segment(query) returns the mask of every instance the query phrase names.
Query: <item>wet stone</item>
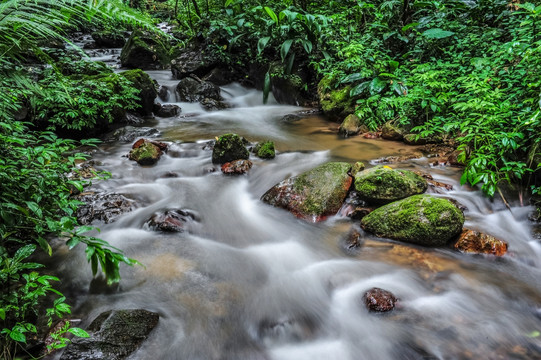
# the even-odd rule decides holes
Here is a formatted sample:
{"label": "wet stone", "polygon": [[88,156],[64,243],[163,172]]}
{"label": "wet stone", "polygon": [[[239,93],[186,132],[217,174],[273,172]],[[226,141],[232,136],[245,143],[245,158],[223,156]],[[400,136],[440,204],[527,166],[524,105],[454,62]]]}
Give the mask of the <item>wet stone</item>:
{"label": "wet stone", "polygon": [[167,118],[174,117],[180,114],[181,113],[181,109],[178,105],[170,104],[163,104],[155,103],[153,107],[153,111],[155,115],[160,117]]}
{"label": "wet stone", "polygon": [[156,213],[144,224],[151,229],[158,231],[169,232],[182,232],[186,230],[187,224],[195,221],[195,215],[189,211],[178,209],[173,210],[169,210],[162,212]]}
{"label": "wet stone", "polygon": [[341,208],[339,214],[342,216],[348,217],[354,220],[359,220],[373,211],[376,207],[369,206],[367,202],[362,199],[360,195],[357,191],[350,191]]}
{"label": "wet stone", "polygon": [[138,138],[145,137],[145,138],[152,137],[157,137],[161,135],[158,129],[147,127],[140,127],[126,126],[116,130],[105,139],[110,142],[117,141],[127,143],[131,142]]}
{"label": "wet stone", "polygon": [[230,175],[240,175],[245,174],[251,169],[253,164],[250,160],[233,160],[235,161],[225,163],[221,166],[221,170],[223,174]]}
{"label": "wet stone", "polygon": [[398,300],[392,293],[386,290],[376,287],[369,290],[365,293],[363,297],[363,301],[365,305],[370,312],[387,312],[393,310]]}
{"label": "wet stone", "polygon": [[507,243],[492,236],[477,231],[464,228],[457,242],[455,243],[454,248],[459,251],[464,253],[485,254],[491,254],[497,256],[503,256],[507,251],[508,247]]}
{"label": "wet stone", "polygon": [[361,249],[365,242],[365,240],[362,236],[362,231],[359,226],[354,225],[350,229],[346,234],[341,237],[339,242],[341,247],[346,254],[355,256],[359,253]]}
{"label": "wet stone", "polygon": [[147,338],[149,334],[159,322],[159,314],[141,309],[133,309],[131,310],[114,310],[105,312],[99,315],[90,325],[87,330],[90,336],[89,338],[74,338],[65,350],[61,357],[61,360],[121,360],[126,358],[140,347],[141,343]]}
{"label": "wet stone", "polygon": [[92,224],[98,221],[106,223],[110,223],[116,220],[121,215],[136,209],[136,203],[132,200],[130,200],[119,194],[113,193],[99,193],[87,192],[79,195],[75,198],[80,201],[86,203],[78,207],[76,215],[79,222],[84,225]]}

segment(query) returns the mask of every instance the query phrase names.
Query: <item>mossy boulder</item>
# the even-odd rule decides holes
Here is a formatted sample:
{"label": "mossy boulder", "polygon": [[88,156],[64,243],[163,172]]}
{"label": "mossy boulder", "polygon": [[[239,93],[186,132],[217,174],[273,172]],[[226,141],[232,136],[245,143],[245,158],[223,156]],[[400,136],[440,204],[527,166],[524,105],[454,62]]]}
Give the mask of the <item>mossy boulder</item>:
{"label": "mossy boulder", "polygon": [[259,158],[266,159],[273,159],[275,156],[275,147],[274,142],[270,141],[265,141],[257,144],[253,150],[253,151]]}
{"label": "mossy boulder", "polygon": [[425,246],[443,246],[450,240],[456,237],[461,233],[464,222],[464,214],[449,200],[428,195],[415,195],[408,198],[385,205],[373,211],[361,220],[361,225],[363,229],[380,237],[392,239]]}
{"label": "mossy boulder", "polygon": [[382,126],[381,133],[381,137],[388,140],[398,140],[396,141],[402,140],[405,134],[407,134],[408,130],[406,128],[399,124],[397,124],[393,121],[388,121]]}
{"label": "mossy boulder", "polygon": [[128,68],[137,68],[145,70],[149,70],[164,69],[168,67],[170,63],[169,47],[167,41],[161,35],[139,30],[135,30],[130,36],[123,48],[120,55],[121,65]]}
{"label": "mossy boulder", "polygon": [[120,32],[108,30],[103,30],[101,31],[97,31],[92,33],[92,37],[95,42],[97,47],[104,48],[119,48],[124,46],[126,42],[124,35]]}
{"label": "mossy boulder", "polygon": [[201,49],[194,50],[190,49],[172,49],[176,53],[174,57],[171,61],[171,68],[172,74],[175,79],[182,79],[192,74],[201,78],[209,73],[217,63],[208,58]]}
{"label": "mossy boulder", "polygon": [[212,163],[222,164],[236,160],[245,160],[249,158],[249,153],[244,144],[243,140],[238,134],[226,134],[219,137],[216,142],[213,149],[212,158]]}
{"label": "mossy boulder", "polygon": [[285,209],[291,212],[298,217],[316,222],[324,219],[328,216],[335,215],[341,207],[346,197],[352,183],[352,179],[348,174],[351,168],[350,164],[342,162],[329,162],[299,175],[294,177],[289,178],[279,183],[266,192],[261,198],[262,201],[271,205]]}
{"label": "mossy boulder", "polygon": [[376,204],[385,204],[414,195],[423,193],[427,190],[428,186],[427,180],[412,171],[404,170],[394,170],[387,166],[376,166],[376,167],[359,172],[355,174],[355,188],[362,200]]}
{"label": "mossy boulder", "polygon": [[318,83],[318,94],[321,108],[324,114],[332,121],[342,121],[347,116],[355,111],[355,100],[350,96],[351,86],[348,86],[336,89],[331,78],[325,77]]}
{"label": "mossy boulder", "polygon": [[345,137],[358,134],[360,131],[361,125],[362,125],[361,121],[357,115],[353,114],[349,114],[344,120],[339,128],[339,134],[340,134]]}
{"label": "mossy boulder", "polygon": [[140,165],[152,165],[156,163],[160,158],[163,153],[167,148],[167,145],[161,142],[143,139],[139,139],[139,140],[135,142],[128,156],[130,160],[136,161]]}
{"label": "mossy boulder", "polygon": [[127,79],[133,86],[135,88],[139,90],[138,95],[140,99],[138,103],[139,103],[140,107],[136,110],[139,114],[143,116],[147,116],[152,115],[153,108],[154,102],[158,94],[155,81],[151,79],[149,75],[145,72],[139,69],[133,69],[120,73],[120,75]]}

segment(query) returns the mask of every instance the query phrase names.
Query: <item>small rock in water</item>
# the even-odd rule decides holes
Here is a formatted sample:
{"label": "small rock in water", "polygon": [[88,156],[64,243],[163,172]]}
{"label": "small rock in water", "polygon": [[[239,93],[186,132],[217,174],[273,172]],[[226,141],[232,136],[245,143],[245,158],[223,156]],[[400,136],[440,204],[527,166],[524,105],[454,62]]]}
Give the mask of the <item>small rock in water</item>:
{"label": "small rock in water", "polygon": [[136,161],[140,165],[152,165],[156,163],[160,158],[164,151],[167,150],[168,145],[164,143],[158,141],[154,141],[145,139],[140,139],[135,142],[128,156],[130,160]]}
{"label": "small rock in water", "polygon": [[368,310],[372,312],[387,312],[393,310],[398,300],[392,293],[386,290],[379,288],[374,287],[366,292],[363,297],[363,300]]}
{"label": "small rock in water", "polygon": [[508,247],[507,243],[492,236],[477,231],[464,228],[457,242],[455,243],[454,248],[459,251],[464,253],[487,254],[491,254],[497,256],[503,256],[507,251]]}
{"label": "small rock in water", "polygon": [[249,153],[244,144],[243,138],[236,134],[226,134],[219,137],[216,141],[213,148],[212,159],[213,164],[222,164],[236,160],[245,160],[249,158]]}
{"label": "small rock in water", "polygon": [[340,241],[340,245],[345,253],[349,255],[357,255],[360,251],[361,247],[365,244],[365,240],[362,236],[362,231],[357,225],[353,225],[350,229],[346,234],[341,237]]}
{"label": "small rock in water", "polygon": [[240,175],[245,174],[250,170],[252,166],[252,162],[249,160],[233,160],[235,161],[225,163],[221,166],[221,170],[223,174],[230,175]]}
{"label": "small rock in water", "polygon": [[253,149],[252,151],[260,158],[265,159],[271,159],[275,158],[275,145],[273,141],[267,140],[268,141],[261,142],[256,145]]}
{"label": "small rock in water", "polygon": [[98,193],[89,192],[80,194],[77,198],[80,201],[84,202],[85,204],[78,207],[76,215],[79,222],[84,225],[92,224],[96,221],[101,221],[105,223],[109,223],[114,221],[118,217],[124,213],[131,211],[136,208],[135,202],[126,198],[120,194],[112,193]]}
{"label": "small rock in water", "polygon": [[181,110],[181,109],[178,105],[172,104],[163,104],[156,103],[153,107],[153,111],[156,116],[167,118],[172,117],[174,117],[180,114]]}
{"label": "small rock in water", "polygon": [[158,94],[159,98],[163,101],[168,101],[170,96],[169,93],[169,91],[167,87],[162,85],[159,89]]}
{"label": "small rock in water", "polygon": [[186,229],[186,224],[195,220],[195,215],[188,211],[182,210],[167,210],[167,211],[154,214],[146,223],[150,228],[160,231],[169,232],[182,232]]}
{"label": "small rock in water", "polygon": [[358,192],[354,191],[350,191],[341,208],[339,214],[342,216],[348,217],[354,220],[360,220],[376,208],[368,205],[366,201],[362,200]]}

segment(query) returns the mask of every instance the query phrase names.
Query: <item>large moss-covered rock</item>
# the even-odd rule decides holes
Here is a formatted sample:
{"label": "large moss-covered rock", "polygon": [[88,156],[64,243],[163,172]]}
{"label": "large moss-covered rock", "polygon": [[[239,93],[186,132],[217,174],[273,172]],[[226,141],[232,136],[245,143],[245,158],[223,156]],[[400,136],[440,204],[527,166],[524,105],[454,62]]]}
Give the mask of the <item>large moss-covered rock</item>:
{"label": "large moss-covered rock", "polygon": [[361,198],[368,202],[378,204],[386,204],[412,195],[421,194],[427,190],[428,186],[427,180],[412,171],[404,170],[394,170],[387,166],[376,166],[376,167],[359,172],[355,174],[355,188]]}
{"label": "large moss-covered rock", "polygon": [[243,139],[239,135],[235,134],[226,134],[219,137],[216,142],[213,149],[212,158],[212,162],[215,163],[222,164],[236,160],[245,160],[249,158],[249,153],[244,144]]}
{"label": "large moss-covered rock", "polygon": [[360,132],[360,128],[362,124],[360,119],[359,118],[359,117],[354,114],[349,114],[344,120],[339,128],[339,134],[340,134],[346,137],[357,134]]}
{"label": "large moss-covered rock", "polygon": [[389,140],[402,140],[404,136],[408,133],[407,129],[403,126],[399,124],[397,124],[393,121],[388,121],[382,126],[381,133],[382,138]]}
{"label": "large moss-covered rock", "polygon": [[90,325],[87,330],[90,336],[89,338],[73,338],[60,359],[64,360],[119,360],[127,358],[133,352],[138,349],[140,345],[158,323],[160,316],[156,313],[141,309],[135,310],[114,310],[105,312],[99,315]]}
{"label": "large moss-covered rock", "polygon": [[126,41],[123,34],[120,32],[108,30],[103,30],[101,31],[97,31],[92,33],[92,37],[95,42],[97,47],[104,48],[118,48],[123,47]]}
{"label": "large moss-covered rock", "polygon": [[332,121],[342,121],[347,116],[355,112],[355,101],[350,97],[351,86],[347,86],[342,88],[336,89],[331,79],[325,76],[318,84],[318,93],[320,104],[324,114]]}
{"label": "large moss-covered rock", "polygon": [[348,174],[351,168],[351,164],[340,162],[331,162],[319,166],[311,170],[294,177],[286,179],[273,187],[262,196],[261,200],[271,205],[285,209],[291,212],[297,216],[308,220],[317,221],[323,220],[326,217],[336,214],[342,205],[351,185],[352,179]]}
{"label": "large moss-covered rock", "polygon": [[442,246],[461,233],[464,222],[464,215],[455,205],[448,200],[427,195],[417,195],[382,206],[373,211],[362,219],[361,224],[363,229],[378,236],[425,246]]}
{"label": "large moss-covered rock", "polygon": [[131,35],[122,49],[121,56],[120,54],[121,66],[129,68],[137,68],[145,70],[150,70],[163,69],[168,67],[170,62],[169,47],[166,40],[158,34],[136,30]]}
{"label": "large moss-covered rock", "polygon": [[212,83],[204,81],[199,81],[191,77],[187,77],[180,80],[176,88],[177,98],[178,101],[189,102],[201,102],[206,99],[222,100],[220,93],[220,88]]}
{"label": "large moss-covered rock", "polygon": [[120,75],[127,79],[132,84],[134,88],[138,89],[139,91],[138,95],[140,99],[138,102],[140,106],[136,111],[141,115],[146,116],[152,115],[154,100],[156,99],[157,95],[156,83],[150,77],[147,73],[139,69],[133,69],[121,73]]}

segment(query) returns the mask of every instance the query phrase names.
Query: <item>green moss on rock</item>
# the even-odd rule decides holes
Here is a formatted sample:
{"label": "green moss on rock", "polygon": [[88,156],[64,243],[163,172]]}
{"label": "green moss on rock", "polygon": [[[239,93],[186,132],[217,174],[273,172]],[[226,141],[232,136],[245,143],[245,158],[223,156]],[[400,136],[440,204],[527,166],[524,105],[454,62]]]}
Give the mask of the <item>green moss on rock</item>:
{"label": "green moss on rock", "polygon": [[274,142],[270,141],[266,141],[257,144],[253,151],[259,158],[266,159],[273,159],[275,156],[275,147]]}
{"label": "green moss on rock", "polygon": [[361,222],[363,229],[378,236],[425,246],[442,246],[461,233],[464,222],[464,216],[460,210],[448,200],[427,195],[416,195],[408,198],[385,205],[375,210],[363,218]]}
{"label": "green moss on rock", "polygon": [[249,153],[244,144],[243,139],[239,135],[230,133],[231,134],[225,134],[219,137],[214,146],[212,156],[212,162],[215,163],[221,164],[241,159],[245,160],[249,158]]}
{"label": "green moss on rock", "polygon": [[156,89],[156,85],[154,81],[150,77],[147,73],[139,69],[133,69],[120,73],[120,76],[122,76],[131,83],[133,87],[139,90],[138,96],[140,97],[139,104],[140,106],[137,111],[141,115],[146,116],[152,114],[153,105],[158,93]]}
{"label": "green moss on rock", "polygon": [[131,35],[122,49],[120,58],[122,67],[146,69],[163,69],[169,66],[170,60],[169,47],[166,41],[157,34],[136,30]]}
{"label": "green moss on rock", "polygon": [[321,220],[327,216],[334,215],[340,208],[349,190],[352,180],[348,173],[351,168],[351,164],[340,162],[331,162],[319,166],[295,177],[289,178],[276,185],[264,194],[261,199],[268,204],[286,209],[299,217],[315,221]]}
{"label": "green moss on rock", "polygon": [[131,150],[129,154],[129,159],[135,161],[141,165],[152,165],[156,163],[159,159],[161,155],[161,151],[158,147],[151,143],[146,142],[139,147]]}
{"label": "green moss on rock", "polygon": [[346,137],[352,135],[358,134],[360,130],[361,124],[362,126],[361,121],[357,115],[353,114],[349,114],[344,120],[339,128],[339,134],[340,134]]}
{"label": "green moss on rock", "polygon": [[386,166],[376,166],[376,167],[356,173],[355,176],[355,188],[361,198],[368,202],[376,204],[384,204],[414,195],[424,193],[427,189],[428,185],[427,180],[412,171],[404,170],[394,170]]}
{"label": "green moss on rock", "polygon": [[321,107],[325,115],[334,121],[341,121],[348,115],[354,113],[355,109],[355,102],[350,96],[351,86],[335,89],[332,79],[329,77],[325,77],[318,83],[318,94]]}

